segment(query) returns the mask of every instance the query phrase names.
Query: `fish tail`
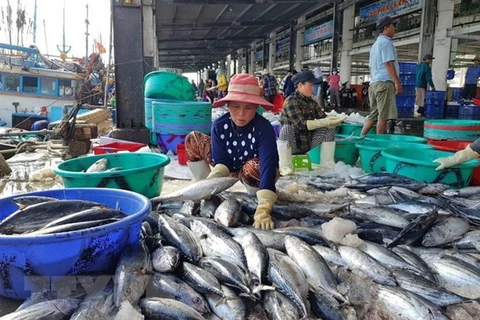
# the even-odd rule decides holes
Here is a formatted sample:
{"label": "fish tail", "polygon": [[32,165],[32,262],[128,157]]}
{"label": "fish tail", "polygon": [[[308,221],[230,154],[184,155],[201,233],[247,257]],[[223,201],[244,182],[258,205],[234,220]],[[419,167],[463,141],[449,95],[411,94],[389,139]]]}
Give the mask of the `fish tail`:
{"label": "fish tail", "polygon": [[13,203],[17,206],[18,206],[19,210],[22,210],[26,208],[27,206],[23,204],[16,202],[14,201],[16,200],[12,200]]}

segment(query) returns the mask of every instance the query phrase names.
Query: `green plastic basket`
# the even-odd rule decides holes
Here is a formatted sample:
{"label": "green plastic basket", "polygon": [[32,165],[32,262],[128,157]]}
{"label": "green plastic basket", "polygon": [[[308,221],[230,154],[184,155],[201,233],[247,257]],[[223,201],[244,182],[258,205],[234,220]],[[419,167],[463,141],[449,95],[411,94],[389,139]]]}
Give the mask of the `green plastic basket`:
{"label": "green plastic basket", "polygon": [[154,71],[146,75],[144,79],[144,97],[147,98],[163,99],[184,100],[193,100],[196,95],[194,88],[187,78],[182,76],[182,75],[170,72],[158,71]]}
{"label": "green plastic basket", "polygon": [[[359,157],[358,149],[355,144],[362,139],[361,138],[352,136],[344,135],[336,135],[335,140],[336,141],[334,157],[334,161],[337,162],[341,161],[349,165],[354,165],[357,161]],[[316,164],[320,164],[321,160],[321,145],[320,145],[307,152],[309,156],[312,163]]]}
{"label": "green plastic basket", "polygon": [[[163,185],[165,166],[170,163],[170,158],[166,155],[154,153],[117,153],[94,156],[90,156],[73,159],[61,163],[53,171],[61,177],[66,188],[90,187],[109,188],[128,190],[136,192],[150,198],[160,195]],[[120,167],[124,169],[118,171],[87,173],[82,171],[87,170],[94,162],[105,157],[108,161],[108,168]]]}
{"label": "green plastic basket", "polygon": [[440,157],[445,157],[453,155],[455,153],[435,150],[422,150],[422,152],[414,152],[409,148],[391,148],[382,151],[382,155],[385,159],[386,167],[386,172],[390,173],[394,173],[411,178],[417,181],[427,183],[442,183],[457,188],[468,186],[473,172],[474,168],[480,166],[480,161],[476,159],[471,160],[459,165],[438,171],[435,170],[439,164],[432,161]]}
{"label": "green plastic basket", "polygon": [[360,162],[363,170],[367,173],[380,173],[386,171],[386,166],[385,159],[382,155],[382,150],[389,148],[407,148],[411,151],[409,152],[416,153],[411,150],[422,149],[432,149],[434,148],[430,145],[420,143],[402,142],[395,141],[369,140],[364,140],[356,143],[360,156]]}
{"label": "green plastic basket", "polygon": [[427,143],[427,139],[423,137],[414,136],[410,135],[392,134],[368,134],[365,136],[365,140],[375,140],[390,141],[403,142],[420,143],[425,144]]}
{"label": "green plastic basket", "polygon": [[424,123],[424,137],[430,140],[448,140],[469,141],[473,141],[480,137],[480,121],[476,120],[459,120],[450,119],[446,120],[426,120]]}
{"label": "green plastic basket", "polygon": [[[346,135],[350,136],[350,135],[359,137],[361,133],[363,126],[363,124],[353,123],[342,123],[342,124],[336,127],[336,133],[342,135]],[[376,125],[374,125],[369,131],[368,133],[375,133],[376,131]]]}

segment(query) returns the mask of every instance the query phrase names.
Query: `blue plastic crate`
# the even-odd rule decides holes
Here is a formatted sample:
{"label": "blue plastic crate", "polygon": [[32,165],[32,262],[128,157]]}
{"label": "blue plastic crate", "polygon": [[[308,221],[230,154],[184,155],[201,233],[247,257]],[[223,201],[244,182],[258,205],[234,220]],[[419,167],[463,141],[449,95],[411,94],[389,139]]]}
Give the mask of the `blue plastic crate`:
{"label": "blue plastic crate", "polygon": [[471,116],[480,116],[480,106],[470,105],[463,105],[459,106],[459,113],[460,115]]}
{"label": "blue plastic crate", "polygon": [[480,115],[465,115],[459,114],[458,117],[458,119],[469,120],[480,120]]}
{"label": "blue plastic crate", "polygon": [[445,117],[448,118],[458,118],[459,114],[459,105],[448,105],[448,103],[445,107]]}
{"label": "blue plastic crate", "polygon": [[415,63],[404,63],[400,62],[398,63],[399,67],[399,73],[402,74],[415,74],[416,72],[416,68],[417,64]]}
{"label": "blue plastic crate", "polygon": [[400,82],[402,85],[411,86],[411,85],[415,86],[416,82],[416,75],[414,74],[400,74],[399,78]]}
{"label": "blue plastic crate", "polygon": [[428,112],[424,114],[424,117],[430,119],[444,119],[444,114],[443,112],[439,113],[428,113]]}
{"label": "blue plastic crate", "polygon": [[398,118],[413,118],[414,112],[414,106],[405,106],[407,107],[399,106],[397,104]]}
{"label": "blue plastic crate", "polygon": [[442,105],[438,105],[426,104],[425,107],[426,113],[444,113],[445,108],[443,104]]}
{"label": "blue plastic crate", "polygon": [[410,107],[408,106],[413,106],[415,103],[415,97],[413,96],[398,96],[397,95],[396,100],[397,107],[401,106]]}
{"label": "blue plastic crate", "polygon": [[407,85],[403,86],[403,92],[399,95],[397,96],[411,96],[415,97],[415,85]]}
{"label": "blue plastic crate", "polygon": [[442,99],[443,100],[438,99],[428,98],[424,101],[426,101],[426,104],[435,105],[442,105],[444,104],[444,100]]}
{"label": "blue plastic crate", "polygon": [[442,100],[442,101],[446,99],[446,91],[427,91],[426,94],[426,99]]}
{"label": "blue plastic crate", "polygon": [[451,98],[452,101],[459,101],[463,92],[463,88],[451,88],[452,95]]}

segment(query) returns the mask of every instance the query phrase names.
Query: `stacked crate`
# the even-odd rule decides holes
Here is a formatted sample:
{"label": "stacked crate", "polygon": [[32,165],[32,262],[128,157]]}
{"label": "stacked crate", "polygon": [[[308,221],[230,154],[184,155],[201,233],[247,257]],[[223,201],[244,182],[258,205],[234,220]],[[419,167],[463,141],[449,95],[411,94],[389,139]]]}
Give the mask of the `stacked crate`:
{"label": "stacked crate", "polygon": [[458,119],[473,120],[480,120],[480,106],[474,105],[475,104],[471,104],[469,105],[460,105],[459,110]]}
{"label": "stacked crate", "polygon": [[459,117],[459,113],[460,103],[456,102],[457,101],[453,101],[451,102],[447,102],[445,106],[445,118],[448,119],[458,119]]}
{"label": "stacked crate", "polygon": [[444,107],[446,95],[446,91],[427,91],[426,94],[425,114],[425,118],[434,119],[443,119],[445,115],[445,107]]}
{"label": "stacked crate", "polygon": [[415,94],[416,70],[416,63],[399,63],[399,78],[403,88],[402,94],[396,96],[396,101],[398,113],[398,118],[412,118],[414,114]]}

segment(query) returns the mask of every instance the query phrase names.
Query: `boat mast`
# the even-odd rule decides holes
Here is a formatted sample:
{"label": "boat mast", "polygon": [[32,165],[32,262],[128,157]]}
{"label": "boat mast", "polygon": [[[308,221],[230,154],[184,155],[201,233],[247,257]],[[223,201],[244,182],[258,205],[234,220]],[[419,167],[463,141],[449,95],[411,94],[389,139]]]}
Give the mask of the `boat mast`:
{"label": "boat mast", "polygon": [[89,35],[88,29],[89,25],[88,12],[89,14],[88,5],[87,3],[86,5],[86,17],[85,21],[86,27],[86,34],[85,32],[86,40],[86,49],[85,62],[85,66],[89,65],[88,64],[88,47],[89,43],[88,39]]}
{"label": "boat mast", "polygon": [[57,45],[57,49],[60,51],[60,57],[64,62],[67,57],[67,53],[71,50],[71,46],[66,46],[65,41],[65,0],[64,0],[63,13],[63,46],[61,50],[59,47],[59,45]]}
{"label": "boat mast", "polygon": [[36,44],[36,39],[37,21],[37,0],[35,0],[34,5],[34,10],[33,27],[33,43]]}

